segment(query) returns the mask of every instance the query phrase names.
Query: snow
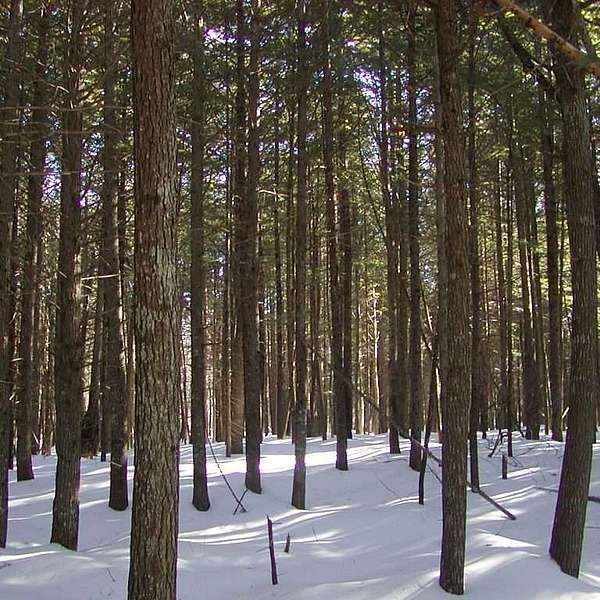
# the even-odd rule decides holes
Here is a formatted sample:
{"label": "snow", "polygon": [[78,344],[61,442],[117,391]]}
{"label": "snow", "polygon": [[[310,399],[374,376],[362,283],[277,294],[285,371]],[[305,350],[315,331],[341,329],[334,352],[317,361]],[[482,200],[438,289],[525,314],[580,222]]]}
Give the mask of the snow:
{"label": "snow", "polygon": [[[202,514],[191,506],[192,479],[191,446],[181,447],[181,474],[178,597],[182,600],[238,600],[258,598],[296,600],[377,600],[432,599],[446,597],[437,584],[441,525],[441,486],[431,472],[427,474],[425,507],[417,505],[417,474],[408,468],[407,442],[403,442],[401,456],[389,456],[386,436],[357,436],[349,442],[349,473],[335,470],[335,440],[309,439],[307,462],[307,511],[297,511],[290,506],[294,452],[289,440],[266,439],[262,447],[263,495],[246,494],[243,503],[249,512],[232,516],[236,503],[227,489],[212,458],[208,458],[211,511]],[[485,600],[600,599],[600,504],[589,503],[580,580],[562,574],[547,552],[557,494],[539,488],[557,488],[564,445],[545,439],[534,443],[515,437],[515,459],[510,461],[508,481],[501,480],[501,450],[490,460],[488,442],[480,439],[481,478],[485,491],[518,517],[512,522],[477,495],[468,493],[466,597]],[[12,472],[8,548],[0,551],[0,600],[75,600],[126,599],[128,570],[130,511],[118,513],[108,509],[108,465],[97,460],[82,460],[80,542],[77,554],[49,543],[55,466],[55,457],[34,457],[35,481],[16,483]],[[245,465],[244,456],[225,458],[223,444],[213,446],[223,469],[238,495],[242,494]],[[279,581],[278,587],[271,584],[266,515],[273,519]],[[591,494],[600,495],[600,446],[595,446]],[[282,552],[288,532],[291,537],[291,554]],[[432,447],[439,456],[440,447],[433,443]],[[134,473],[130,468],[130,490]]]}

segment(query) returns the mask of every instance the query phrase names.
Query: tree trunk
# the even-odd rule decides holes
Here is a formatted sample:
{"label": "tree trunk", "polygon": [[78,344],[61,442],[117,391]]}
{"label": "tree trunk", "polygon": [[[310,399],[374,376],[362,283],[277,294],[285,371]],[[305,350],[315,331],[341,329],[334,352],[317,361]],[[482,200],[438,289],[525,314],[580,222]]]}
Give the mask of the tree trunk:
{"label": "tree trunk", "polygon": [[34,361],[35,351],[38,341],[39,327],[36,328],[36,310],[38,311],[37,320],[39,324],[40,288],[40,275],[38,267],[41,266],[43,225],[41,212],[47,149],[49,114],[47,103],[46,65],[48,58],[48,30],[49,24],[48,11],[42,4],[34,14],[34,21],[38,37],[36,53],[36,79],[34,83],[32,121],[31,125],[33,137],[30,147],[27,199],[26,249],[23,264],[22,284],[21,331],[19,351],[20,361],[17,406],[17,480],[33,479],[31,456],[33,448],[37,448],[39,444],[34,435],[38,431],[37,422],[39,403],[39,370],[36,371]]}
{"label": "tree trunk", "polygon": [[[584,76],[581,70],[553,48],[558,96],[562,114],[562,156],[566,195],[566,209],[569,234],[573,298],[569,408],[566,443],[550,548],[550,554],[563,571],[573,576],[578,577],[582,549],[590,478],[597,392],[597,281],[594,227],[594,177]],[[578,43],[580,23],[578,9],[570,0],[557,0],[549,10],[550,22],[554,24],[559,35]]]}
{"label": "tree trunk", "polygon": [[111,445],[109,507],[116,510],[125,510],[128,505],[127,467],[128,425],[127,418],[128,412],[125,347],[123,329],[123,312],[120,275],[118,224],[118,161],[117,154],[118,132],[115,86],[118,62],[116,51],[117,36],[116,23],[117,3],[113,0],[105,0],[104,11],[105,26],[104,123],[104,143],[103,160],[104,178],[102,191],[104,236],[102,258],[102,271],[105,276],[102,287],[104,294],[104,323],[106,327],[107,339],[104,356],[105,368],[105,382],[104,391],[111,409]]}
{"label": "tree trunk", "polygon": [[418,444],[411,444],[410,450],[409,465],[413,470],[420,471],[422,455],[420,444],[422,428],[423,393],[421,343],[422,328],[421,323],[421,290],[420,267],[419,218],[419,161],[417,123],[417,98],[416,47],[416,3],[409,2],[407,27],[408,31],[407,67],[408,71],[408,150],[409,155],[408,176],[408,214],[410,269],[410,344],[409,355],[410,389],[410,435]]}
{"label": "tree trunk", "polygon": [[[103,379],[100,372],[104,363],[103,354],[105,350],[103,340],[103,325],[104,299],[102,279],[99,279],[97,287],[91,364],[91,368],[87,408],[82,420],[81,453],[82,457],[92,458],[97,454],[100,441],[100,423],[101,383]],[[103,421],[102,428],[103,439],[102,452],[106,452],[109,437],[105,437],[110,428],[107,423]],[[108,411],[103,411],[103,419],[108,417]],[[107,404],[103,398],[102,403],[103,410]]]}
{"label": "tree trunk", "polygon": [[54,502],[51,541],[76,551],[78,540],[81,426],[82,359],[80,330],[81,318],[80,218],[82,113],[79,107],[83,43],[82,31],[86,2],[72,3],[64,17],[69,26],[70,38],[65,57],[65,87],[67,95],[63,117],[60,233],[57,284],[54,391],[56,412],[56,450],[57,454],[56,487]]}
{"label": "tree trunk", "polygon": [[449,593],[462,594],[464,590],[465,541],[466,533],[466,448],[470,389],[469,276],[467,250],[467,197],[465,185],[464,143],[462,133],[462,109],[458,73],[460,54],[458,39],[458,9],[451,0],[439,0],[436,13],[436,24],[441,87],[442,129],[445,151],[445,180],[447,219],[446,253],[448,262],[448,278],[451,283],[448,288],[448,367],[446,396],[442,411],[444,430],[442,453],[442,498],[443,522],[440,574],[440,586]]}
{"label": "tree trunk", "polygon": [[176,584],[178,505],[178,436],[179,390],[178,334],[177,224],[175,104],[175,4],[169,0],[133,0],[131,24],[134,83],[135,228],[136,232],[134,280],[135,284],[136,403],[136,465],[134,482],[128,600],[176,600]]}
{"label": "tree trunk", "polygon": [[206,70],[205,47],[205,24],[203,18],[204,2],[195,3],[193,49],[194,65],[193,69],[192,132],[191,222],[190,239],[191,265],[191,440],[193,447],[193,496],[192,503],[197,510],[206,511],[210,506],[207,482],[206,451],[206,384],[205,293],[206,283],[205,244],[205,196],[206,110],[206,98],[205,91],[208,85]]}
{"label": "tree trunk", "polygon": [[340,470],[348,470],[345,407],[345,391],[342,367],[342,310],[337,239],[335,188],[333,96],[333,85],[331,65],[332,0],[322,0],[321,13],[323,72],[322,88],[323,102],[323,157],[325,176],[326,216],[328,235],[328,272],[331,320],[331,338],[330,342],[332,369],[333,405],[335,417],[336,451],[336,468]]}
{"label": "tree trunk", "polygon": [[307,135],[308,126],[307,111],[310,75],[308,61],[306,0],[296,0],[297,36],[297,90],[298,112],[297,135],[297,186],[295,239],[296,243],[295,264],[295,339],[296,390],[294,440],[295,446],[295,462],[291,505],[303,511],[306,505],[306,470],[305,465],[306,443],[306,369],[307,364],[305,330],[305,277],[307,214],[307,178],[308,172]]}
{"label": "tree trunk", "polygon": [[[4,175],[0,180],[0,383],[0,460],[0,547],[6,547],[8,519],[8,468],[12,461],[10,447],[12,443],[11,393],[9,384],[10,352],[9,338],[12,315],[10,311],[11,303],[11,249],[13,206],[15,202],[16,180],[15,175],[17,168],[14,140],[19,126],[18,119],[18,107],[20,91],[19,77],[9,75],[5,83],[2,122],[2,150],[0,162],[0,170]],[[7,34],[8,38],[5,59],[12,73],[18,73],[22,53],[21,33],[23,13],[23,0],[12,0]]]}
{"label": "tree trunk", "polygon": [[538,97],[541,126],[540,133],[543,164],[545,210],[546,231],[547,265],[549,315],[549,329],[548,351],[552,439],[556,441],[563,441],[562,422],[562,323],[562,314],[561,297],[559,287],[559,250],[557,221],[558,215],[558,203],[554,175],[554,134],[548,113],[548,98],[546,92],[539,87]]}
{"label": "tree trunk", "polygon": [[478,492],[479,486],[478,442],[477,434],[481,407],[483,403],[483,388],[481,359],[482,355],[481,324],[481,279],[479,253],[479,212],[478,179],[476,155],[476,126],[475,81],[476,72],[475,57],[477,39],[478,21],[473,7],[469,16],[468,101],[468,178],[470,221],[469,250],[470,274],[472,303],[471,368],[471,401],[469,425],[469,442],[470,476],[473,491]]}
{"label": "tree trunk", "polygon": [[[261,494],[260,459],[260,446],[262,439],[260,416],[261,387],[257,319],[257,293],[258,275],[256,251],[258,228],[258,189],[260,168],[259,155],[258,121],[259,83],[259,49],[260,45],[259,30],[259,0],[253,0],[251,5],[250,58],[248,67],[247,90],[248,141],[247,160],[247,176],[244,188],[245,194],[237,195],[239,226],[238,254],[239,284],[238,283],[244,364],[244,415],[246,427],[246,470],[245,485],[251,491]],[[243,43],[244,17],[243,0],[238,0],[238,43]],[[244,86],[240,79],[237,86]]]}

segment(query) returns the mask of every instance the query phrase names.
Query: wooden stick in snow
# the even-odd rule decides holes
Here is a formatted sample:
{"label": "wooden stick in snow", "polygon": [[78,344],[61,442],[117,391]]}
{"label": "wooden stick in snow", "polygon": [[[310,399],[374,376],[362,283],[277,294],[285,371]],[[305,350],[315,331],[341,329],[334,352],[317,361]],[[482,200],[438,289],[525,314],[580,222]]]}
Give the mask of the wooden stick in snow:
{"label": "wooden stick in snow", "polygon": [[274,546],[273,535],[273,530],[272,523],[271,519],[267,516],[268,537],[269,541],[269,547],[271,568],[272,584],[277,586],[278,580],[276,562]]}

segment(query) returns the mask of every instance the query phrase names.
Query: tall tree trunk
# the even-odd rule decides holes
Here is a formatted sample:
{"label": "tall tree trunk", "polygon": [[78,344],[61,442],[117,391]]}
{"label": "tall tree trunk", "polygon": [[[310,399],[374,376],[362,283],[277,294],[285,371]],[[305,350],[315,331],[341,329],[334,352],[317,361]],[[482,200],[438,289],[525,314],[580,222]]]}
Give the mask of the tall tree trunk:
{"label": "tall tree trunk", "polygon": [[5,59],[10,68],[4,86],[4,97],[1,136],[2,151],[0,161],[0,171],[3,175],[0,179],[0,383],[0,452],[0,547],[6,547],[8,520],[8,469],[12,462],[11,450],[12,440],[11,391],[9,383],[10,353],[9,339],[11,316],[11,248],[13,209],[15,201],[17,164],[15,146],[16,132],[19,126],[18,106],[20,91],[19,77],[22,47],[21,35],[23,12],[23,0],[11,0]]}
{"label": "tall tree trunk", "polygon": [[295,239],[296,243],[295,264],[295,336],[296,390],[294,439],[295,447],[295,462],[291,505],[301,510],[305,509],[306,501],[306,470],[305,465],[306,443],[306,373],[307,369],[305,321],[305,277],[307,214],[307,182],[308,168],[307,139],[308,126],[307,111],[310,73],[308,63],[306,0],[296,0],[297,38],[297,99],[298,103],[297,144],[297,186]]}
{"label": "tall tree trunk", "polygon": [[276,302],[276,350],[275,355],[276,387],[275,412],[276,418],[272,425],[278,439],[283,439],[285,432],[285,416],[287,411],[284,360],[284,313],[282,261],[281,254],[281,239],[279,209],[280,199],[279,193],[280,179],[280,152],[279,127],[276,134],[274,164],[274,173],[275,199],[273,205],[274,239]]}
{"label": "tall tree trunk", "polygon": [[548,112],[548,104],[549,100],[545,91],[540,87],[538,93],[538,104],[541,126],[540,133],[543,164],[546,233],[548,291],[549,313],[549,329],[548,351],[552,439],[556,441],[563,441],[562,422],[562,325],[562,314],[561,297],[559,287],[559,250],[557,221],[558,217],[558,202],[554,177],[554,134]]}
{"label": "tall tree trunk", "polygon": [[[344,389],[344,418],[346,429],[346,435],[348,439],[352,439],[353,413],[353,375],[352,364],[353,354],[352,331],[352,279],[353,275],[352,262],[352,225],[349,189],[344,185],[340,191],[339,216],[339,236],[342,253],[341,260],[340,279],[342,302],[342,335],[343,341],[342,366]],[[345,165],[345,159],[341,162]]]}
{"label": "tall tree trunk", "polygon": [[[438,310],[437,318],[439,378],[440,384],[439,401],[436,406],[438,422],[441,411],[439,407],[445,404],[447,367],[448,363],[447,354],[448,286],[448,273],[446,251],[446,203],[444,185],[444,146],[442,132],[442,116],[439,62],[437,48],[437,38],[435,38],[433,59],[434,65],[434,100],[436,129],[435,140],[435,188],[436,206],[435,210],[436,230],[437,277],[438,281],[437,288]],[[435,419],[432,424],[432,429],[439,427]],[[441,427],[438,432],[441,434]]]}
{"label": "tall tree trunk", "polygon": [[82,365],[80,326],[81,316],[80,221],[82,112],[79,106],[83,44],[82,29],[87,2],[74,2],[67,8],[64,16],[69,29],[69,42],[66,47],[65,68],[66,109],[63,114],[60,236],[57,283],[57,300],[54,377],[55,387],[57,468],[51,540],[73,550],[77,549],[79,522],[79,494],[80,472]]}
{"label": "tall tree trunk", "polygon": [[[251,491],[261,494],[260,461],[260,446],[262,439],[260,417],[261,381],[259,357],[257,318],[257,296],[258,274],[256,253],[258,229],[258,189],[260,169],[258,128],[259,76],[260,67],[259,62],[260,40],[259,35],[259,0],[252,0],[251,9],[250,54],[247,83],[248,146],[247,157],[247,176],[244,189],[246,193],[238,195],[239,225],[238,256],[239,274],[239,295],[244,365],[244,415],[246,427],[246,470],[245,485]],[[245,31],[243,1],[237,0],[238,27]],[[243,38],[242,33],[238,32],[238,44]]]}
{"label": "tall tree trunk", "polygon": [[175,108],[175,4],[169,0],[133,0],[131,24],[134,84],[135,231],[135,325],[136,361],[136,464],[134,484],[128,600],[176,600],[176,585],[178,507],[178,422],[180,391],[179,387],[178,334],[177,226]]}
{"label": "tall tree trunk", "polygon": [[444,430],[442,453],[442,498],[443,520],[440,578],[440,586],[449,593],[462,594],[464,590],[465,541],[466,533],[466,448],[470,389],[469,278],[467,250],[468,233],[467,226],[467,196],[465,186],[465,155],[462,131],[462,108],[458,72],[460,53],[458,41],[458,9],[452,0],[439,0],[436,13],[436,24],[440,73],[442,117],[442,132],[445,150],[445,185],[447,205],[447,228],[446,251],[448,263],[448,277],[451,284],[448,288],[448,367],[446,396],[442,411]]}
{"label": "tall tree trunk", "polygon": [[[566,195],[566,208],[569,236],[573,298],[569,408],[567,436],[550,549],[550,554],[563,571],[573,576],[578,576],[582,549],[592,457],[597,391],[597,280],[594,226],[594,174],[591,150],[584,75],[582,70],[553,48],[558,96],[562,114],[562,156]],[[548,11],[551,23],[559,34],[577,44],[581,25],[577,7],[569,0],[557,0]]]}
{"label": "tall tree trunk", "polygon": [[476,71],[475,56],[477,38],[478,23],[474,6],[469,17],[468,98],[468,179],[470,220],[469,251],[472,302],[471,367],[471,401],[469,425],[469,443],[470,473],[472,488],[475,492],[479,490],[479,474],[477,433],[479,426],[479,419],[481,407],[483,403],[483,387],[481,358],[482,354],[481,325],[481,280],[479,250],[479,210],[478,179],[476,155],[477,150],[476,129],[475,84]]}
{"label": "tall tree trunk", "polygon": [[47,150],[49,115],[47,84],[45,80],[49,49],[48,38],[48,29],[49,23],[48,10],[41,4],[34,14],[34,23],[37,35],[36,64],[36,79],[34,83],[32,119],[31,125],[33,137],[30,147],[29,163],[30,173],[28,178],[27,199],[26,249],[23,264],[22,284],[21,329],[19,352],[20,359],[17,409],[17,480],[33,479],[33,472],[31,460],[32,446],[37,447],[39,442],[35,441],[34,434],[37,428],[37,412],[35,408],[39,406],[39,371],[36,371],[34,362],[35,348],[38,343],[39,327],[36,328],[36,309],[39,323],[40,289],[39,272],[38,268],[41,264],[43,223],[41,211]]}
{"label": "tall tree trunk", "polygon": [[527,205],[523,167],[522,161],[516,156],[512,128],[512,109],[509,114],[509,159],[515,192],[520,272],[521,284],[523,343],[523,402],[524,422],[526,426],[526,434],[528,439],[539,439],[539,430],[540,426],[539,385],[537,374],[534,339],[532,325],[531,294],[529,264],[529,251],[530,231],[527,210]]}
{"label": "tall tree trunk", "polygon": [[333,85],[331,64],[332,10],[332,0],[322,0],[321,13],[323,72],[322,88],[323,92],[323,157],[325,177],[326,213],[328,236],[328,273],[331,321],[331,338],[330,342],[333,385],[333,406],[335,417],[336,451],[336,468],[340,470],[348,470],[345,407],[345,391],[342,367],[342,308],[340,284],[336,218],[334,148]]}
{"label": "tall tree trunk", "polygon": [[422,455],[421,448],[423,397],[421,342],[422,329],[421,324],[421,297],[419,223],[419,162],[417,120],[417,91],[416,54],[416,3],[412,0],[409,4],[407,25],[408,31],[407,66],[408,72],[408,150],[409,154],[408,177],[408,213],[410,268],[410,343],[409,360],[410,382],[410,436],[418,443],[411,443],[409,463],[413,470],[420,471]]}
{"label": "tall tree trunk", "polygon": [[116,50],[117,36],[116,23],[117,3],[113,0],[105,0],[104,11],[105,64],[104,83],[104,141],[103,160],[104,178],[102,191],[104,236],[102,254],[102,271],[105,275],[102,288],[104,292],[104,320],[107,336],[104,358],[106,371],[104,393],[108,398],[111,411],[111,446],[109,507],[118,510],[125,510],[128,505],[127,467],[128,427],[128,411],[125,346],[123,328],[123,312],[120,275],[118,223],[118,159],[117,154],[118,130],[115,85],[118,75],[118,62]]}
{"label": "tall tree trunk", "polygon": [[[92,458],[97,454],[100,441],[100,423],[101,383],[103,379],[100,372],[104,363],[103,354],[105,350],[103,342],[103,327],[104,295],[102,291],[102,280],[99,279],[97,287],[94,326],[88,398],[88,404],[82,420],[81,455],[85,457]],[[106,452],[109,437],[105,434],[111,430],[105,421],[102,430],[104,441],[101,451]],[[108,405],[102,400],[102,408]],[[107,410],[102,417],[108,417]]]}
{"label": "tall tree trunk", "polygon": [[391,455],[400,453],[398,426],[400,422],[400,413],[398,349],[397,337],[398,329],[397,321],[398,279],[399,225],[396,195],[391,193],[390,184],[389,145],[388,130],[388,96],[387,92],[388,80],[383,7],[382,2],[378,2],[378,57],[380,108],[381,115],[379,173],[385,210],[387,283],[388,345],[388,359],[387,370],[389,394],[388,398],[389,422],[389,448]]}
{"label": "tall tree trunk", "polygon": [[192,503],[197,510],[206,511],[210,506],[207,482],[206,451],[206,384],[205,293],[206,283],[205,244],[205,165],[206,139],[205,131],[206,123],[206,91],[208,84],[206,70],[205,43],[204,2],[194,3],[193,69],[192,134],[191,222],[190,238],[191,262],[191,438],[193,448],[193,496]]}

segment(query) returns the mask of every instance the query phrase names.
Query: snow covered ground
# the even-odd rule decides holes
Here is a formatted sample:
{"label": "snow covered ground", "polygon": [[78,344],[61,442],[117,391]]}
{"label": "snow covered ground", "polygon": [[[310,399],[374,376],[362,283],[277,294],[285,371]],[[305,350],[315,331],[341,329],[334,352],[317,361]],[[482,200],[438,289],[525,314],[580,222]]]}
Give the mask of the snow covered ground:
{"label": "snow covered ground", "polygon": [[[417,505],[417,474],[408,469],[406,441],[401,456],[388,455],[386,436],[358,436],[349,443],[350,472],[335,471],[335,440],[310,439],[308,446],[307,511],[297,511],[290,506],[294,454],[290,442],[268,438],[262,446],[263,495],[245,495],[246,514],[231,515],[236,505],[211,457],[209,461],[209,489],[212,506],[208,513],[196,512],[191,505],[192,466],[190,446],[182,447],[181,476],[178,597],[182,600],[284,599],[289,600],[374,600],[429,599],[446,597],[437,584],[441,522],[440,484],[431,473],[427,474],[425,507]],[[485,490],[518,517],[512,522],[477,495],[469,493],[466,588],[468,597],[489,600],[532,600],[600,598],[600,504],[589,503],[581,580],[564,575],[546,554],[557,495],[537,488],[558,488],[563,445],[549,441],[529,442],[515,438],[515,454],[507,481],[501,480],[501,452],[489,459],[488,441],[480,441],[481,477]],[[8,549],[0,552],[0,600],[93,600],[126,598],[130,512],[117,513],[107,508],[108,466],[96,460],[82,460],[80,551],[76,553],[49,544],[55,463],[55,457],[35,457],[35,481],[16,483],[12,474]],[[222,443],[214,446],[222,466],[236,492],[243,491],[245,460],[242,456],[225,458]],[[265,515],[273,519],[280,585],[271,586]],[[600,446],[595,446],[592,494],[600,495]],[[292,537],[290,555],[282,552],[287,533]]]}

